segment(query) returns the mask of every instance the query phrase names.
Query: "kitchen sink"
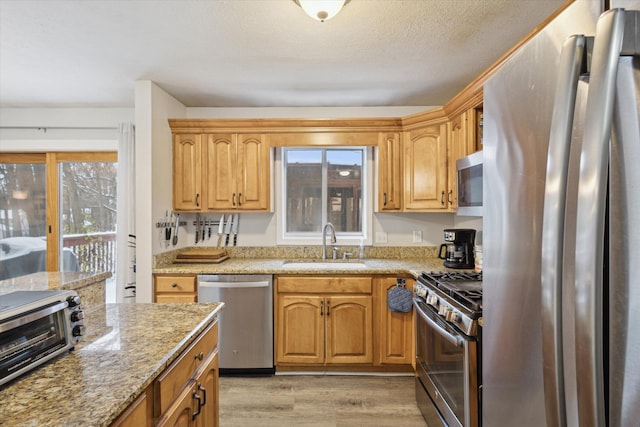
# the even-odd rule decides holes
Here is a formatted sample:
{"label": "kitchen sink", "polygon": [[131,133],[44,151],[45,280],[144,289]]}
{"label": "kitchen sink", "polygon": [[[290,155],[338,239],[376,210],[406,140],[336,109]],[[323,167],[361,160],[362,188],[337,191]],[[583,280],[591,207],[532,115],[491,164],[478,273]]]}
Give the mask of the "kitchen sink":
{"label": "kitchen sink", "polygon": [[366,268],[366,263],[355,261],[333,260],[296,260],[294,261],[284,261],[282,267],[285,269],[311,269],[348,270],[361,269]]}

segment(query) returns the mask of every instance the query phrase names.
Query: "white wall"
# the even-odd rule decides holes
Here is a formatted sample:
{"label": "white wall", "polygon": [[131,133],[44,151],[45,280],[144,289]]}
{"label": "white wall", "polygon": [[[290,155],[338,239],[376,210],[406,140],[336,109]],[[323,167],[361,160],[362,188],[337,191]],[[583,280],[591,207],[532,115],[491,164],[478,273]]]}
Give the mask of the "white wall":
{"label": "white wall", "polygon": [[59,151],[76,150],[99,151],[110,151],[117,150],[117,127],[120,122],[134,122],[134,108],[1,108],[0,113],[0,151],[6,152]]}
{"label": "white wall", "polygon": [[[172,138],[167,118],[184,118],[186,114],[186,107],[151,81],[138,81],[135,86],[136,160],[136,257],[137,266],[136,279],[136,302],[152,302],[152,277],[153,255],[165,251],[160,245],[160,239],[155,227],[155,220],[164,214],[165,210],[170,210],[172,203]],[[179,243],[184,247],[186,238],[183,230]]]}

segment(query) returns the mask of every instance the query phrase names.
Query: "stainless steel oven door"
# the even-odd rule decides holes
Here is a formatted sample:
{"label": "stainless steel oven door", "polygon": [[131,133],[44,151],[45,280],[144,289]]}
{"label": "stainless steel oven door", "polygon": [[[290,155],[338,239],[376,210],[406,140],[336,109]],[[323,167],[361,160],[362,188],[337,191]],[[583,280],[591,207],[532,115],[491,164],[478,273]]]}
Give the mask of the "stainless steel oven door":
{"label": "stainless steel oven door", "polygon": [[478,358],[478,343],[475,338],[469,337],[461,333],[441,319],[437,312],[422,300],[415,297],[417,342],[416,347],[416,366],[417,380],[421,383],[446,425],[453,426],[477,427],[479,423]]}

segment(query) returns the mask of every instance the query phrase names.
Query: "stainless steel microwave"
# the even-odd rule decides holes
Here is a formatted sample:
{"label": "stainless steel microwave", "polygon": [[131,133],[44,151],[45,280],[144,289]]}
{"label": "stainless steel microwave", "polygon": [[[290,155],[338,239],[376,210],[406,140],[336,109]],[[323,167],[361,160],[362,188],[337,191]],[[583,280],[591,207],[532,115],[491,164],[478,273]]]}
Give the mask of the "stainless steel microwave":
{"label": "stainless steel microwave", "polygon": [[483,216],[483,152],[479,151],[465,157],[461,158],[456,161],[457,175],[457,214],[463,216]]}

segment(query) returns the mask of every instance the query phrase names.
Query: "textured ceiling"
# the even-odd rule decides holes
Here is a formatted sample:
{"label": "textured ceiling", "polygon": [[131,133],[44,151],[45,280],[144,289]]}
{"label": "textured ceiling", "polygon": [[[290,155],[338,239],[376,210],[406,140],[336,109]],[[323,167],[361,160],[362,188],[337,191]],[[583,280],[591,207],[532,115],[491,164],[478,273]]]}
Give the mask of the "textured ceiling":
{"label": "textured ceiling", "polygon": [[0,107],[132,107],[134,103],[134,82],[140,79],[153,81],[189,107],[410,106],[442,105],[563,4],[565,0],[351,0],[336,18],[323,23],[312,20],[291,0],[98,0],[88,1],[30,0],[0,0]]}

